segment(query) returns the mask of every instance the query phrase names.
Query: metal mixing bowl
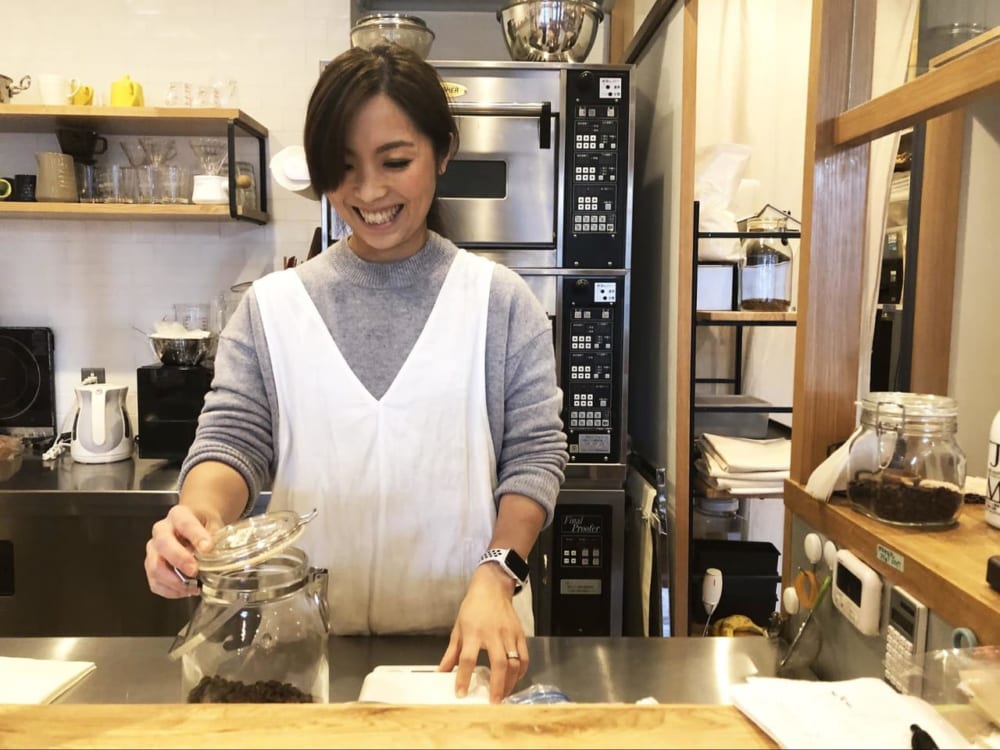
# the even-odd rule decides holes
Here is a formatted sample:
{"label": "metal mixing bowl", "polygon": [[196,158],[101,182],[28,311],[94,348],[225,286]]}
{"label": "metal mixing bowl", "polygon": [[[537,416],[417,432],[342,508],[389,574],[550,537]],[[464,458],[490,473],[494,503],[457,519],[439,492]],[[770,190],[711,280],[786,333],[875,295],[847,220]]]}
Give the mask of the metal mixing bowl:
{"label": "metal mixing bowl", "polygon": [[600,5],[592,0],[518,0],[500,8],[496,17],[502,28],[506,44],[511,58],[516,61],[538,61],[583,62],[591,50],[595,40],[597,27],[603,19],[603,12]]}
{"label": "metal mixing bowl", "polygon": [[351,46],[369,49],[379,44],[394,43],[417,52],[423,59],[427,58],[434,40],[435,36],[423,20],[415,16],[392,13],[375,13],[359,19],[351,30]]}
{"label": "metal mixing bowl", "polygon": [[180,338],[162,337],[151,335],[149,339],[155,354],[164,365],[176,365],[193,366],[199,364],[212,349],[215,339],[214,335],[198,338]]}

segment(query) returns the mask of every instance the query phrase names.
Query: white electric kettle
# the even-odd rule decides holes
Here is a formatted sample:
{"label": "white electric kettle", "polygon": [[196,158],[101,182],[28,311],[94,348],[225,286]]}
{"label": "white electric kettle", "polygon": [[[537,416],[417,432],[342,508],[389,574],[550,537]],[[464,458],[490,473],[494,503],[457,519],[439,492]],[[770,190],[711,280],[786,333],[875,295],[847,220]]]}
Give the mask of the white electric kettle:
{"label": "white electric kettle", "polygon": [[73,460],[83,463],[107,463],[124,460],[131,456],[133,444],[132,431],[125,404],[128,387],[106,384],[88,384],[75,387],[78,409],[74,419],[71,435],[70,450]]}

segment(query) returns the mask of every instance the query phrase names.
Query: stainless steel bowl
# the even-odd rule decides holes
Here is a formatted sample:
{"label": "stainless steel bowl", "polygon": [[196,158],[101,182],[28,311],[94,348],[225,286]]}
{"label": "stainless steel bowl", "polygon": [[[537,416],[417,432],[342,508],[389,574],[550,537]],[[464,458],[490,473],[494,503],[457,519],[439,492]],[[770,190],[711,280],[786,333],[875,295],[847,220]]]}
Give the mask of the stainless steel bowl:
{"label": "stainless steel bowl", "polygon": [[592,0],[517,0],[501,8],[496,14],[511,58],[516,61],[536,61],[583,62],[591,50],[595,40],[597,28],[603,19],[603,12],[599,3]]}
{"label": "stainless steel bowl", "polygon": [[155,354],[163,364],[193,366],[199,364],[213,348],[215,341],[215,335],[198,338],[180,338],[162,337],[151,335],[149,339]]}
{"label": "stainless steel bowl", "polygon": [[394,43],[412,50],[426,60],[432,46],[435,36],[423,20],[415,16],[392,13],[375,13],[359,19],[351,30],[351,46],[369,49],[379,44]]}

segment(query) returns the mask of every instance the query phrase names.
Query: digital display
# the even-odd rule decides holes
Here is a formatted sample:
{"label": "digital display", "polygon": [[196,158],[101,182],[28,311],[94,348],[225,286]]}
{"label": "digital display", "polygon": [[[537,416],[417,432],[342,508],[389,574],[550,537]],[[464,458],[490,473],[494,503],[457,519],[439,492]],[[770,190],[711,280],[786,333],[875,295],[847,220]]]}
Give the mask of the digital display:
{"label": "digital display", "polygon": [[890,622],[898,628],[903,633],[908,637],[912,638],[914,634],[914,620],[912,616],[908,616],[900,607],[893,607],[890,612]]}
{"label": "digital display", "polygon": [[507,195],[507,164],[502,161],[474,160],[468,159],[453,159],[448,165],[445,174],[438,176],[436,193],[438,197],[445,198],[504,199]]}
{"label": "digital display", "polygon": [[837,566],[836,579],[836,587],[849,597],[852,602],[859,607],[861,606],[862,590],[862,581],[843,565],[841,564]]}

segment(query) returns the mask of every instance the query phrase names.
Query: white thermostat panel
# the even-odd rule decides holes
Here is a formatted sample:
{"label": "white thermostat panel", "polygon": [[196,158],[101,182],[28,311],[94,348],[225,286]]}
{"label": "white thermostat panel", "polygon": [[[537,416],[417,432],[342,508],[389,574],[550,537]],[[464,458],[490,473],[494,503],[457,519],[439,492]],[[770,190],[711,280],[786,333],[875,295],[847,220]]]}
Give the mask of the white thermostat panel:
{"label": "white thermostat panel", "polygon": [[881,605],[882,582],[880,576],[870,567],[848,550],[841,549],[837,551],[836,564],[833,576],[832,597],[835,607],[863,634],[871,636],[878,635]]}

